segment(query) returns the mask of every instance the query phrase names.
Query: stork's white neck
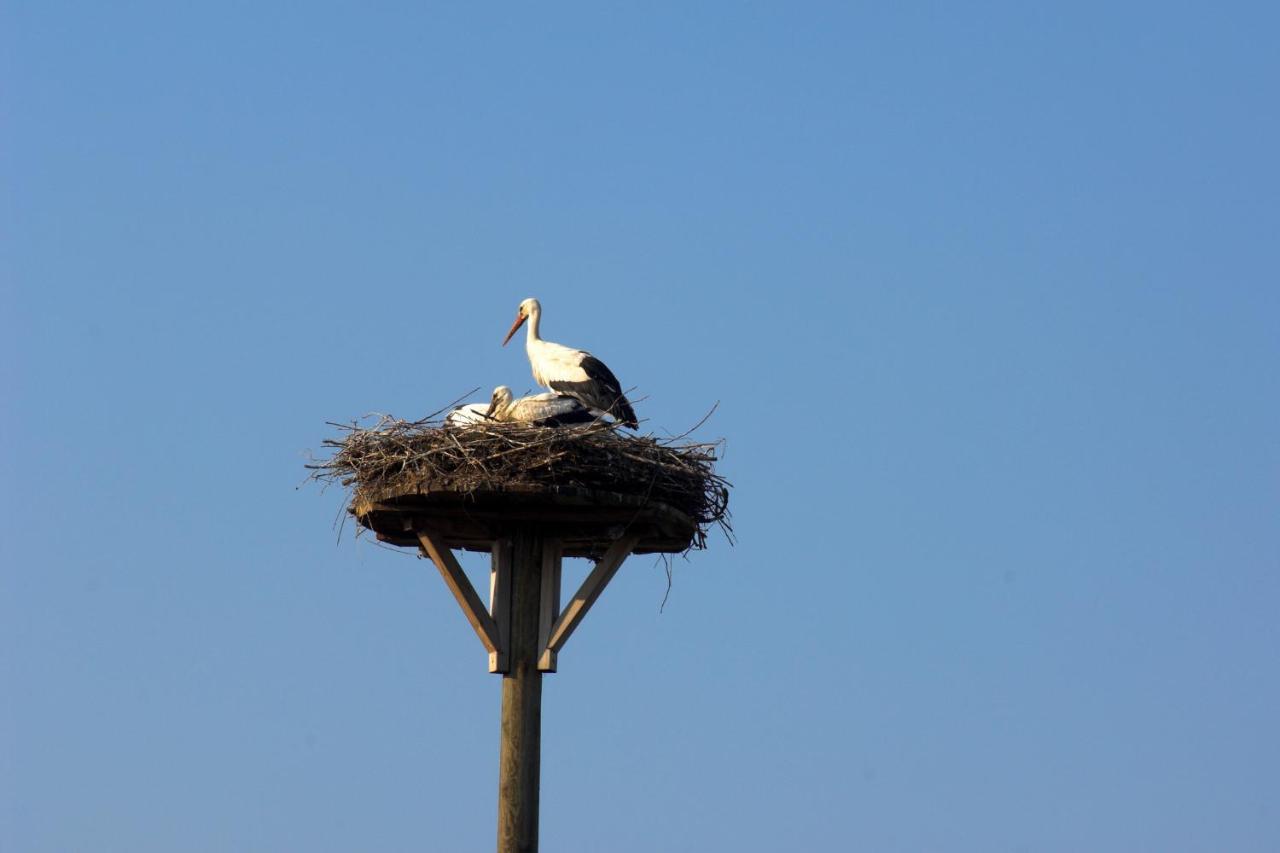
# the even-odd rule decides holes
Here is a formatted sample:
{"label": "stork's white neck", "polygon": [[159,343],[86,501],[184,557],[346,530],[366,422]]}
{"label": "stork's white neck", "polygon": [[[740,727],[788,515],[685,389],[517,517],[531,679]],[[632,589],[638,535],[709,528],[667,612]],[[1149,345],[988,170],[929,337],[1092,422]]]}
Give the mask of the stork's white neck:
{"label": "stork's white neck", "polygon": [[540,330],[540,307],[536,306],[529,313],[527,324],[527,344],[536,341],[541,341]]}

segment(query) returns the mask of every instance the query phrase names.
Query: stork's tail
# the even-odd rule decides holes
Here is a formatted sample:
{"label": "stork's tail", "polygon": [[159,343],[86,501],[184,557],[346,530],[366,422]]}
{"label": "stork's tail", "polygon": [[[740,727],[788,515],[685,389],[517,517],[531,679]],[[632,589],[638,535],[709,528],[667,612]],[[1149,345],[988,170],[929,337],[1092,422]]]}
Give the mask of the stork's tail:
{"label": "stork's tail", "polygon": [[619,395],[614,404],[608,412],[615,417],[622,426],[630,428],[634,430],[638,428],[638,419],[630,403],[624,395]]}

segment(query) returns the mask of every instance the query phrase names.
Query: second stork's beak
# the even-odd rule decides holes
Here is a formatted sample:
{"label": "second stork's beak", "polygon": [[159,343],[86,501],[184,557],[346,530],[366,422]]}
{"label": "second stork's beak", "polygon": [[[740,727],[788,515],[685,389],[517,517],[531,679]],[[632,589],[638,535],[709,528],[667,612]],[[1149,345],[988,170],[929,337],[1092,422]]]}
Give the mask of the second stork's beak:
{"label": "second stork's beak", "polygon": [[524,323],[526,318],[524,314],[522,313],[517,316],[516,320],[504,339],[501,345],[505,346],[523,323]]}

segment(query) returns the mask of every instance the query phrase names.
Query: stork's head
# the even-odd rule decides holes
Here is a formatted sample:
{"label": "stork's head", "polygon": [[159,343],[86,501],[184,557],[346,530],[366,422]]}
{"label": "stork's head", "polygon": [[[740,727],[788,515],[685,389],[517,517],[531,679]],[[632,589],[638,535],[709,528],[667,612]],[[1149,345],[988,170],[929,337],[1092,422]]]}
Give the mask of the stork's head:
{"label": "stork's head", "polygon": [[540,304],[536,298],[527,298],[520,303],[516,319],[503,341],[504,347],[522,324],[530,317],[536,314],[540,314]]}
{"label": "stork's head", "polygon": [[508,386],[500,385],[495,388],[491,397],[491,403],[485,414],[487,418],[500,420],[511,405],[513,397],[512,391]]}

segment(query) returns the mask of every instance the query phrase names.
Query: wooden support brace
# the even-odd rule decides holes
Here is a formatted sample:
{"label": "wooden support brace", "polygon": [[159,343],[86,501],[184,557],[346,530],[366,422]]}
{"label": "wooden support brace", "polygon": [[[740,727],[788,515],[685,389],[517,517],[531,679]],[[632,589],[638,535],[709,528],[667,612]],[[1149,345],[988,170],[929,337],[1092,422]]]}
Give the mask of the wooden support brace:
{"label": "wooden support brace", "polygon": [[502,652],[501,637],[497,624],[486,610],[482,601],[449,548],[431,532],[419,529],[417,533],[422,549],[432,560],[488,652],[492,655]]}
{"label": "wooden support brace", "polygon": [[557,620],[540,658],[554,664],[556,656],[638,542],[639,537],[625,537],[614,542],[587,577]]}
{"label": "wooden support brace", "polygon": [[544,544],[542,574],[541,578],[542,586],[541,592],[538,647],[540,651],[538,669],[543,672],[556,672],[557,662],[556,652],[549,650],[548,645],[555,625],[560,615],[562,563],[562,544],[555,540],[546,540]]}
{"label": "wooden support brace", "polygon": [[512,545],[507,539],[493,542],[491,551],[490,592],[489,612],[497,627],[499,652],[489,652],[489,672],[503,674],[510,672],[511,586],[512,558]]}

